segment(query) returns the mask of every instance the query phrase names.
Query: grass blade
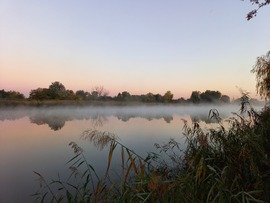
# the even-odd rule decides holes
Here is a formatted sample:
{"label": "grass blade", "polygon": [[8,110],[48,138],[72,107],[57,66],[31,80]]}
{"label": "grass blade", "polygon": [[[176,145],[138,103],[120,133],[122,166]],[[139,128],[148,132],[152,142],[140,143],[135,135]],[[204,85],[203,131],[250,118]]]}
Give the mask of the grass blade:
{"label": "grass blade", "polygon": [[108,174],[112,158],[114,150],[117,145],[114,141],[112,143],[111,141],[110,149],[108,157],[108,161],[107,166],[106,173],[105,177],[108,177]]}

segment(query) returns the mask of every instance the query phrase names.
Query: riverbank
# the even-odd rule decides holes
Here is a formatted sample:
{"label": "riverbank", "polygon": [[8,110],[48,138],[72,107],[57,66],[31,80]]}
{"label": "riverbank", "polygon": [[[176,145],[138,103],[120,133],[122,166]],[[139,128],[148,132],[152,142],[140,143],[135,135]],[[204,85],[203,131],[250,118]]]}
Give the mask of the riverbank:
{"label": "riverbank", "polygon": [[[26,106],[33,107],[44,107],[49,106],[47,107],[54,106],[128,106],[147,105],[151,106],[154,105],[163,105],[168,103],[161,104],[163,103],[153,103],[133,102],[113,101],[98,101],[72,100],[41,100],[43,101],[35,100],[25,100],[21,101],[17,100],[0,100],[0,107],[14,107],[23,106],[28,107]],[[176,103],[171,103],[174,104]]]}
{"label": "riverbank", "polygon": [[[167,105],[174,106],[187,106],[194,105],[198,106],[203,105],[215,106],[220,105],[220,106],[225,105],[235,105],[233,104],[239,105],[240,101],[234,101],[230,103],[205,103],[195,104],[191,102],[176,102],[164,103],[150,102],[128,101],[110,101],[88,100],[8,100],[4,99],[6,100],[0,100],[0,108],[3,107],[3,108],[8,107],[41,107],[62,106],[169,106]],[[249,102],[253,105],[258,106],[262,106],[266,103],[265,102],[259,101]]]}

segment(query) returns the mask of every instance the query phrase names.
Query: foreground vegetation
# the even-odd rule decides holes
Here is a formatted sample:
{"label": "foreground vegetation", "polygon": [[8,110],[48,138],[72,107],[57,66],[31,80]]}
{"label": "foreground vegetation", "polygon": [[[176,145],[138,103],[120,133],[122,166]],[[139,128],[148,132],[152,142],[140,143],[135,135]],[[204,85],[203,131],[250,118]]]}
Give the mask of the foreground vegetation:
{"label": "foreground vegetation", "polygon": [[[185,120],[184,132],[187,148],[182,152],[176,140],[170,140],[165,146],[155,145],[159,153],[150,153],[145,159],[120,143],[116,136],[107,132],[91,131],[85,131],[84,136],[90,140],[94,145],[102,149],[107,146],[109,147],[107,167],[106,173],[101,177],[97,175],[94,166],[90,165],[84,154],[83,150],[75,142],[70,143],[75,155],[67,163],[71,171],[68,181],[59,179],[47,182],[41,174],[35,172],[39,177],[41,187],[34,196],[38,202],[89,202],[215,202],[270,202],[270,149],[269,127],[270,115],[270,107],[266,106],[261,112],[257,112],[249,105],[247,95],[243,95],[242,99],[241,114],[236,114],[226,122],[222,120],[216,110],[211,110],[208,117],[218,123],[218,127],[203,130],[198,123],[194,123],[189,127]],[[110,176],[110,167],[113,156],[119,156],[121,169],[118,180]]]}

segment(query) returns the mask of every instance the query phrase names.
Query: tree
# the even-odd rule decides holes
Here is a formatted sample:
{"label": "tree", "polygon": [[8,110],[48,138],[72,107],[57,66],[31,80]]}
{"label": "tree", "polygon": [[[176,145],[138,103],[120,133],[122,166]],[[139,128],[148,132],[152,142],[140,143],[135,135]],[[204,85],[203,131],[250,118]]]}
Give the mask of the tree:
{"label": "tree", "polygon": [[155,98],[153,94],[151,93],[146,93],[148,94],[144,95],[143,100],[145,102],[155,102]]}
{"label": "tree", "polygon": [[16,100],[20,100],[25,99],[24,95],[22,93],[15,91],[6,91],[3,89],[1,90],[0,91],[0,99]]}
{"label": "tree", "polygon": [[155,94],[154,97],[156,102],[162,102],[163,98],[162,99],[162,95],[158,94]]}
{"label": "tree", "polygon": [[36,88],[38,89],[31,90],[29,95],[29,99],[32,100],[46,100],[50,99],[49,90],[50,89],[44,88]]}
{"label": "tree", "polygon": [[90,97],[93,100],[104,100],[108,98],[109,92],[110,91],[108,91],[102,86],[94,86],[96,87],[92,88],[92,91]]}
{"label": "tree", "polygon": [[61,83],[57,81],[55,82],[54,82],[49,86],[49,90],[50,98],[53,99],[64,99],[66,95],[66,90],[65,86]]}
{"label": "tree", "polygon": [[226,103],[230,103],[230,97],[226,95],[222,95],[220,99],[221,102]]}
{"label": "tree", "polygon": [[263,55],[257,58],[257,60],[251,72],[256,74],[256,84],[257,94],[258,92],[260,96],[266,100],[269,100],[270,98],[270,51],[269,51],[265,54],[267,55]]}
{"label": "tree", "polygon": [[77,90],[79,91],[75,91],[77,92],[75,93],[77,98],[80,100],[85,100],[90,97],[90,93],[88,92],[83,91],[85,90]]}
{"label": "tree", "polygon": [[121,98],[122,96],[122,101],[130,101],[131,97],[130,93],[126,91],[124,91],[123,93],[122,91]]}
{"label": "tree", "polygon": [[94,91],[95,93],[98,97],[105,97],[109,95],[109,91],[108,91],[102,86],[96,86],[92,89],[92,93],[91,91],[92,95]]}
{"label": "tree", "polygon": [[66,90],[65,95],[63,99],[71,100],[75,100],[76,99],[76,95],[74,94],[73,90]]}
{"label": "tree", "polygon": [[200,94],[200,98],[202,102],[217,102],[219,101],[221,97],[221,93],[219,91],[215,91],[207,90],[206,91]]}
{"label": "tree", "polygon": [[173,94],[169,91],[168,91],[164,94],[163,98],[164,102],[168,103],[166,102],[172,102],[173,96]]}
{"label": "tree", "polygon": [[199,103],[201,100],[200,96],[200,92],[198,91],[192,91],[192,93],[190,97],[190,101],[194,103]]}
{"label": "tree", "polygon": [[98,95],[100,95],[98,91],[92,91],[90,95],[90,98],[93,100],[98,100],[100,96]]}
{"label": "tree", "polygon": [[249,0],[251,3],[256,5],[257,7],[257,8],[253,10],[248,13],[246,18],[248,19],[246,20],[249,20],[256,16],[258,11],[258,10],[267,5],[270,4],[270,0],[261,0],[263,1],[259,0]]}

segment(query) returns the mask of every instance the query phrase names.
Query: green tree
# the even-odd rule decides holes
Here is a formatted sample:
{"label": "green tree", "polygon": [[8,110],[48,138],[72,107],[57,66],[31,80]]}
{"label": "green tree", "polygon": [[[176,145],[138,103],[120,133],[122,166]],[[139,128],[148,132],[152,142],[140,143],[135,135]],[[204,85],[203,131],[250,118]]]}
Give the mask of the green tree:
{"label": "green tree", "polygon": [[76,96],[74,92],[72,91],[74,90],[66,90],[65,94],[64,99],[71,100],[75,100],[76,98]]}
{"label": "green tree", "polygon": [[38,89],[31,90],[29,95],[29,99],[32,100],[46,100],[50,99],[49,89],[45,88],[36,88]]}
{"label": "green tree", "polygon": [[90,98],[93,100],[98,100],[100,96],[99,97],[99,92],[97,91],[92,91],[90,95]]}
{"label": "green tree", "polygon": [[207,90],[206,91],[200,94],[200,98],[202,102],[207,102],[211,103],[213,102],[217,102],[219,101],[221,97],[221,93],[219,91],[215,91]]}
{"label": "green tree", "polygon": [[172,101],[173,97],[173,93],[172,95],[171,91],[168,91],[164,94],[163,99],[165,103],[173,102]]}
{"label": "green tree", "polygon": [[192,91],[192,93],[189,100],[194,103],[199,103],[201,100],[200,95],[200,91]]}
{"label": "green tree", "polygon": [[144,95],[143,100],[145,102],[155,102],[155,98],[153,94],[151,93],[146,93],[148,94]]}
{"label": "green tree", "polygon": [[226,103],[230,103],[230,97],[226,95],[222,95],[220,99],[221,102]]}
{"label": "green tree", "polygon": [[251,72],[256,74],[256,84],[257,94],[258,92],[260,96],[266,100],[269,100],[270,98],[270,51],[269,51],[265,54],[267,55],[263,55],[257,58],[257,60]]}
{"label": "green tree", "polygon": [[131,97],[130,93],[126,91],[122,92],[121,96],[122,95],[123,102],[124,101],[129,101]]}
{"label": "green tree", "polygon": [[77,90],[79,91],[75,91],[77,92],[75,93],[77,98],[80,100],[86,100],[88,97],[89,99],[90,93],[83,90]]}
{"label": "green tree", "polygon": [[0,99],[16,100],[20,100],[25,99],[25,97],[22,93],[15,91],[6,91],[3,89],[1,90],[0,91]]}
{"label": "green tree", "polygon": [[154,97],[156,102],[162,102],[163,98],[162,99],[162,95],[158,94],[155,94]]}
{"label": "green tree", "polygon": [[51,99],[65,99],[66,94],[66,90],[65,86],[61,83],[57,81],[55,82],[53,82],[49,87],[49,94]]}

